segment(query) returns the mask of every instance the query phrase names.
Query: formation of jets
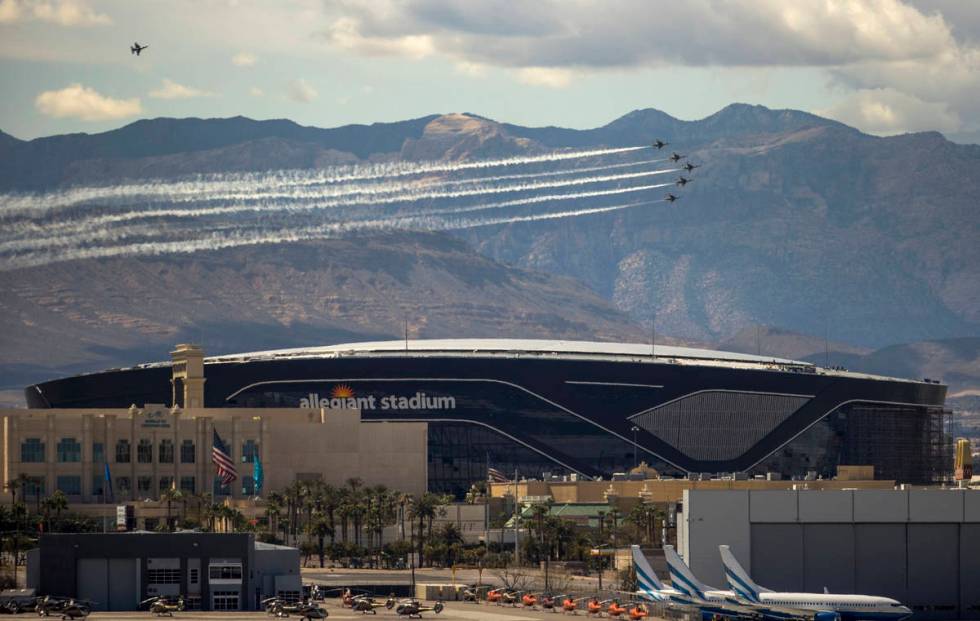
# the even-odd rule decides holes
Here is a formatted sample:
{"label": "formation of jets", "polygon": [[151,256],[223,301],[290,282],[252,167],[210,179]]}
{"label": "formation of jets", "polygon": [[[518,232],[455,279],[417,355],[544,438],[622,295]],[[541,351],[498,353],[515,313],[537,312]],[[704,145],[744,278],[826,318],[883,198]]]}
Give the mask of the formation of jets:
{"label": "formation of jets", "polygon": [[857,621],[867,619],[882,621],[903,621],[912,615],[912,610],[893,599],[875,596],[825,593],[801,593],[777,592],[758,586],[739,563],[727,545],[718,546],[730,590],[712,588],[699,581],[672,546],[665,546],[664,551],[672,586],[668,588],[659,580],[638,546],[632,546],[633,564],[636,572],[638,595],[648,599],[699,611],[702,615],[740,621]]}
{"label": "formation of jets", "polygon": [[140,45],[138,42],[134,42],[130,49],[132,54],[139,56],[143,50],[147,49],[150,45]]}
{"label": "formation of jets", "polygon": [[[673,151],[667,159],[675,164],[688,157]],[[686,171],[689,176],[694,169],[702,167],[689,161],[680,167]],[[684,187],[694,179],[680,175],[675,182],[677,186]],[[671,143],[658,138],[651,143],[651,146],[659,150]],[[669,192],[663,199],[666,202],[673,203],[681,197]]]}

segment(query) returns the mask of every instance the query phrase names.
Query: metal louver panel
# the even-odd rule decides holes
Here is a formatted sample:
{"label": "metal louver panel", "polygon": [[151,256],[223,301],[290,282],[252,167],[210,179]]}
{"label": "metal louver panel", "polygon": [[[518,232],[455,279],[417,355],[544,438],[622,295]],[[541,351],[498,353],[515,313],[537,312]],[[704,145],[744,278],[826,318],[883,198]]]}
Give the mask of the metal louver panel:
{"label": "metal louver panel", "polygon": [[766,393],[751,393],[727,391],[705,391],[686,396],[631,417],[632,422],[693,459],[704,460],[726,460],[738,458],[811,399],[807,396]]}

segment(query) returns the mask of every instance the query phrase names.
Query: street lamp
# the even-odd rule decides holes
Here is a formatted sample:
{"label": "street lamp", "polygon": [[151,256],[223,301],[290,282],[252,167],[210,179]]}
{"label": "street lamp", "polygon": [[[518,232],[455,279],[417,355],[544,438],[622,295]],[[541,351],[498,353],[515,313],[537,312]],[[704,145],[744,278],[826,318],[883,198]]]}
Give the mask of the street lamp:
{"label": "street lamp", "polygon": [[634,463],[634,470],[638,466],[637,455],[637,432],[641,429],[635,425],[630,429],[633,433],[633,441]]}

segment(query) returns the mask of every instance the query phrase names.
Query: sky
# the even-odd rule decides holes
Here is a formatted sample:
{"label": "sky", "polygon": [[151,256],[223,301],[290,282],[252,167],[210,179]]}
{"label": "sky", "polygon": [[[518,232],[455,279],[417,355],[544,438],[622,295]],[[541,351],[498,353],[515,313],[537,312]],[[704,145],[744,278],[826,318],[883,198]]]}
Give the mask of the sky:
{"label": "sky", "polygon": [[[969,0],[541,0],[371,0],[0,0],[0,129],[21,139],[71,132],[101,132],[139,119],[166,116],[284,118],[319,127],[407,119],[434,113],[468,112],[511,123],[585,128],[603,125],[634,109],[656,108],[685,120],[701,119],[734,102],[811,111],[881,136],[934,129],[960,141],[980,142],[980,3]],[[129,52],[134,40],[150,47],[137,57]]]}

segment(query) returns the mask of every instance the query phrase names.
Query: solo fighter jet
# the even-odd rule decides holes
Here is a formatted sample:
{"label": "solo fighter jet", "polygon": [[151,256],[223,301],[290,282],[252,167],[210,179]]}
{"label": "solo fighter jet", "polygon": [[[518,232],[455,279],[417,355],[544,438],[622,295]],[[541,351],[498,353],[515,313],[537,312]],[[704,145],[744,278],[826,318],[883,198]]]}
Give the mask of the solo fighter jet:
{"label": "solo fighter jet", "polygon": [[131,47],[131,54],[135,54],[135,55],[139,56],[143,50],[147,49],[150,45],[141,46],[138,42],[134,42],[134,43]]}
{"label": "solo fighter jet", "polygon": [[659,139],[656,139],[652,144],[652,146],[658,149],[658,150],[663,148],[663,147],[668,145],[670,144]]}
{"label": "solo fighter jet", "polygon": [[670,193],[668,193],[664,198],[663,200],[671,203],[677,200],[679,197],[674,195]]}
{"label": "solo fighter jet", "polygon": [[703,165],[693,165],[693,164],[689,162],[682,166],[688,173],[692,172],[695,168],[699,168]]}
{"label": "solo fighter jet", "polygon": [[683,187],[688,183],[689,183],[693,180],[691,179],[685,178],[684,176],[680,176],[676,181],[676,185]]}
{"label": "solo fighter jet", "polygon": [[687,156],[677,154],[676,152],[673,152],[671,156],[667,158],[676,163],[677,162],[681,159],[687,158],[685,157]]}

